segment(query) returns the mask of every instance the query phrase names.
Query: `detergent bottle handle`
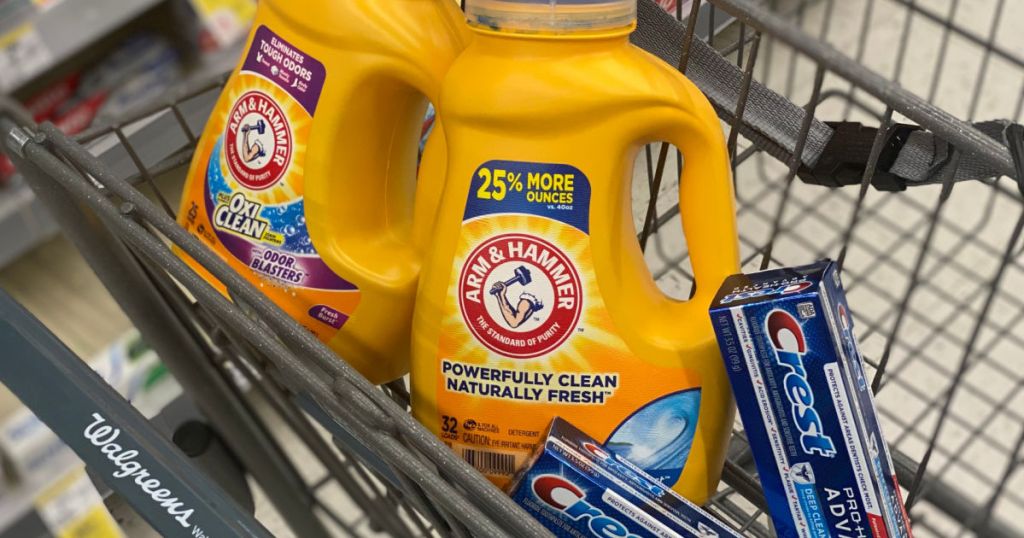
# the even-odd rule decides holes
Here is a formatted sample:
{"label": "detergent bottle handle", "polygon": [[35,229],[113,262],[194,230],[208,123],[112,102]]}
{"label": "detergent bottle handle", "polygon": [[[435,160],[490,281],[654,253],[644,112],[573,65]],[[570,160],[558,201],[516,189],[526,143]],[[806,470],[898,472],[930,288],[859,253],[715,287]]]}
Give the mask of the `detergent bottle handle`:
{"label": "detergent bottle handle", "polygon": [[402,78],[382,67],[334,84],[328,79],[320,101],[342,103],[338,113],[316,116],[310,137],[310,149],[307,161],[306,216],[313,244],[326,264],[362,288],[379,285],[385,288],[400,289],[414,285],[419,272],[419,255],[413,241],[413,212],[418,143],[427,102],[425,85]]}
{"label": "detergent bottle handle", "polygon": [[420,157],[418,177],[416,185],[413,213],[413,226],[411,239],[414,246],[422,251],[431,243],[443,192],[447,161],[447,145],[440,119],[435,116],[435,122],[431,128]]}
{"label": "detergent bottle handle", "polygon": [[[739,254],[730,160],[719,120],[707,98],[687,78],[673,76],[680,86],[675,105],[677,109],[674,114],[664,116],[666,122],[659,121],[654,133],[654,140],[665,140],[676,146],[683,155],[683,167],[679,183],[679,207],[685,236],[696,283],[696,293],[688,302],[670,301],[666,306],[670,319],[680,319],[679,315],[699,315],[707,319],[706,311],[724,279],[740,270]],[[694,308],[704,310],[700,313],[693,312]]]}
{"label": "detergent bottle handle", "polygon": [[[385,24],[386,31],[401,33],[401,39],[382,39],[380,45],[346,50],[347,62],[328,76],[319,102],[335,107],[328,113],[317,115],[311,129],[306,167],[306,216],[312,243],[326,264],[362,290],[376,289],[396,299],[409,295],[418,280],[424,238],[429,239],[429,232],[423,232],[433,224],[434,208],[427,206],[440,196],[436,182],[425,187],[416,181],[418,147],[428,100],[437,101],[443,77],[468,40],[469,32],[459,7],[447,0],[403,3],[402,8],[410,10],[400,23],[380,14],[378,7],[360,14],[372,24]],[[443,184],[436,158],[430,168],[432,180]],[[415,201],[422,191],[426,201],[417,205]],[[441,163],[444,151],[434,151]]]}

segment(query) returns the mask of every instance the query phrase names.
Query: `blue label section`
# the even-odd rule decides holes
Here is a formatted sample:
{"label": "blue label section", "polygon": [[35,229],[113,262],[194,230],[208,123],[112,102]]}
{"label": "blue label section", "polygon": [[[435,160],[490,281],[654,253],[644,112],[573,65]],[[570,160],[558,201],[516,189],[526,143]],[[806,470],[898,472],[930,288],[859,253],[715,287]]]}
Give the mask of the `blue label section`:
{"label": "blue label section", "polygon": [[801,507],[808,521],[811,531],[812,536],[816,538],[831,538],[824,512],[814,484],[802,484],[798,482],[796,485],[797,493]]}
{"label": "blue label section", "polygon": [[[270,230],[280,233],[284,238],[284,243],[279,248],[290,253],[302,255],[316,255],[316,251],[311,242],[306,226],[303,198],[299,197],[288,203],[276,205],[263,205],[258,215],[259,218],[267,222]],[[214,148],[207,171],[208,192],[209,200],[212,206],[216,206],[220,195],[230,196],[235,192],[229,186],[222,172],[221,161],[223,137],[219,138]],[[209,214],[213,214],[212,209]]]}
{"label": "blue label section", "polygon": [[[207,168],[205,208],[220,242],[231,254],[258,274],[292,286],[328,290],[356,290],[356,286],[337,275],[321,260],[311,241],[306,224],[303,197],[298,197],[284,204],[264,204],[245,198],[244,189],[232,190],[222,171],[222,157],[223,137],[215,145]],[[284,239],[280,245],[269,245],[264,239],[266,232],[275,233]],[[316,317],[333,327],[335,323]]]}
{"label": "blue label section", "polygon": [[494,160],[483,164],[474,173],[464,215],[464,221],[486,215],[516,213],[546,217],[565,223],[589,234],[589,209],[591,190],[588,178],[578,169],[570,165]]}
{"label": "blue label section", "polygon": [[634,463],[656,479],[670,487],[679,480],[683,469],[682,465],[687,461],[695,434],[699,413],[701,394],[700,389],[691,389],[662,397],[648,404],[637,411],[616,428],[605,444],[608,449]]}

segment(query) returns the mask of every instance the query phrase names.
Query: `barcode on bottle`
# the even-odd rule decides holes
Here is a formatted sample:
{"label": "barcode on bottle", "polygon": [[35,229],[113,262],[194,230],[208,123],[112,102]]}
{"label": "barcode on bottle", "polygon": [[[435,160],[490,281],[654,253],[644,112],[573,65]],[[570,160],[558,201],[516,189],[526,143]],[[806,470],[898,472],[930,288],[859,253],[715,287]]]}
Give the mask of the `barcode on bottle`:
{"label": "barcode on bottle", "polygon": [[513,475],[517,469],[515,455],[495,452],[463,448],[461,453],[464,460],[483,474],[500,475]]}

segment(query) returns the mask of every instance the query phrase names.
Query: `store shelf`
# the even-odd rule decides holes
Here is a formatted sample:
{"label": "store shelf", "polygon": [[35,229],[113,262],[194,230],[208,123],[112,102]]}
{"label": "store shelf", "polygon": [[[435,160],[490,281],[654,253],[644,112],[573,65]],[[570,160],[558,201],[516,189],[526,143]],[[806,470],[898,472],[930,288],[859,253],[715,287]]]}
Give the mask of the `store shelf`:
{"label": "store shelf", "polygon": [[[128,125],[122,131],[143,166],[150,169],[167,159],[185,150],[189,145],[189,140],[180,127],[178,121],[170,110],[165,110]],[[116,176],[123,178],[128,178],[138,174],[138,169],[133,159],[116,135],[108,134],[86,145],[87,149],[105,163]],[[219,87],[180,104],[180,110],[185,121],[193,133],[201,133],[219,95]]]}
{"label": "store shelf", "polygon": [[[31,191],[17,176],[9,185],[0,189],[0,268],[7,266],[23,254],[42,242],[53,237],[59,231],[55,221],[39,204]],[[187,148],[189,141],[171,112],[166,109],[130,124],[122,131],[143,165],[150,169],[167,159],[180,154]],[[137,174],[137,167],[125,147],[113,133],[92,140],[86,147],[120,177],[127,178]],[[187,87],[229,70],[239,57],[239,48],[235,47],[211,54],[195,67],[182,85]],[[219,87],[182,102],[179,108],[190,129],[195,133],[201,133],[219,94]],[[175,90],[169,90],[168,102]]]}
{"label": "store shelf", "polygon": [[[54,236],[59,231],[56,222],[35,199],[34,193],[17,177],[7,186],[0,189],[0,268],[5,267],[23,254],[42,242]],[[144,119],[124,130],[125,137],[136,149],[138,157],[148,169],[182,152],[189,144],[172,113],[165,111]],[[137,169],[132,159],[115,135],[108,135],[94,142],[88,149],[105,163],[120,177],[129,177],[135,175]],[[184,103],[181,108],[184,118],[194,132],[201,132],[219,92],[213,90]]]}
{"label": "store shelf", "polygon": [[0,93],[10,93],[39,75],[70,58],[111,33],[121,28],[148,10],[160,4],[165,0],[91,0],[87,2],[72,0],[64,0],[43,11],[34,11],[27,17],[0,29],[0,37],[6,36],[10,43],[0,50]]}
{"label": "store shelf", "polygon": [[[9,264],[26,252],[42,242],[54,236],[58,231],[56,222],[35,199],[34,193],[19,178],[15,178],[10,185],[0,189],[0,268]],[[138,122],[123,132],[130,143],[135,145],[138,156],[147,168],[152,168],[164,160],[182,152],[188,146],[188,140],[181,131],[176,120],[170,112],[163,112]],[[136,167],[131,157],[113,134],[97,141],[87,148],[105,163],[120,177],[128,177],[136,174]],[[193,132],[201,132],[207,118],[216,100],[218,92],[208,92],[186,103],[182,108],[183,115]]]}

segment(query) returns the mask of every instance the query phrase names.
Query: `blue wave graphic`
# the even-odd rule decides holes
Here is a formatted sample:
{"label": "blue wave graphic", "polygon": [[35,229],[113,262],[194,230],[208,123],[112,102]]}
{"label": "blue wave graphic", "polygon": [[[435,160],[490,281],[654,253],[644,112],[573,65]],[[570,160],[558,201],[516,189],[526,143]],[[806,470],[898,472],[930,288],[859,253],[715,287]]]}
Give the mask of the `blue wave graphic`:
{"label": "blue wave graphic", "polygon": [[606,442],[606,448],[643,469],[668,486],[674,485],[678,481],[690,453],[698,419],[700,404],[700,389],[692,389],[664,396],[646,405],[634,413],[619,425]]}
{"label": "blue wave graphic", "polygon": [[[311,242],[307,228],[304,213],[304,200],[301,198],[290,203],[277,205],[265,205],[260,213],[261,217],[269,222],[270,229],[283,235],[285,239],[283,245],[278,249],[291,253],[301,255],[316,255],[317,253]],[[222,193],[229,195],[234,194],[222,172],[222,152],[223,136],[216,143],[210,160],[207,173],[208,191],[211,198],[212,205],[216,207],[218,195]]]}

